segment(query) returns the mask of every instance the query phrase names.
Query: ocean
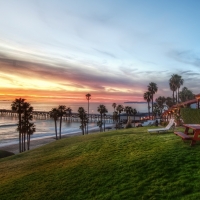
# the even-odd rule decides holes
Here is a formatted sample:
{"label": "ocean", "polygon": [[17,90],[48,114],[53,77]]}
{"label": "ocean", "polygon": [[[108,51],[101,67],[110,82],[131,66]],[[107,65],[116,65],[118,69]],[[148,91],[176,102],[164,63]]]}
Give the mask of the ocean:
{"label": "ocean", "polygon": [[[18,120],[16,117],[8,116],[0,116],[0,147],[11,144],[15,144],[18,143],[18,132],[16,131]],[[31,140],[33,140],[45,138],[50,137],[55,137],[55,127],[54,122],[52,119],[48,119],[44,120],[40,119],[41,120],[35,120],[33,121],[36,126],[36,132],[32,135],[31,136]],[[47,103],[29,102],[33,107],[35,111],[50,111],[52,108],[57,107],[60,105],[66,105],[66,107],[70,107],[72,109],[72,113],[77,113],[79,107],[84,107],[87,112],[88,106],[87,102],[85,103]],[[80,128],[80,123],[78,122],[70,122],[63,120],[62,127],[62,135],[67,135],[71,134],[78,133],[82,134]],[[108,110],[108,114],[112,114],[114,109],[113,110],[112,103],[94,103],[90,100],[89,109],[89,113],[92,114],[98,114],[97,109],[100,104],[101,104],[105,105]],[[131,107],[136,109],[139,113],[147,112],[147,104],[145,103],[119,103],[125,106],[131,106]],[[11,109],[11,101],[0,101],[0,109]],[[92,122],[94,123],[89,123],[89,129],[90,131],[99,129],[96,123]],[[112,124],[106,124],[106,126],[112,126]],[[59,124],[58,122],[58,126],[59,128]]]}

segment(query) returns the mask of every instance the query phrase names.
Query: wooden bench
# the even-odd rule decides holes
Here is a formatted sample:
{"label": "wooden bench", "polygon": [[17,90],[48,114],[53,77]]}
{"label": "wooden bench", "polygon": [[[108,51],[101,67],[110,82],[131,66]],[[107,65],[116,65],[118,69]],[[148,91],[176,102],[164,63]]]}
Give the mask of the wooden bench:
{"label": "wooden bench", "polygon": [[182,132],[174,132],[175,134],[179,136],[184,140],[192,140],[192,136],[190,136]]}

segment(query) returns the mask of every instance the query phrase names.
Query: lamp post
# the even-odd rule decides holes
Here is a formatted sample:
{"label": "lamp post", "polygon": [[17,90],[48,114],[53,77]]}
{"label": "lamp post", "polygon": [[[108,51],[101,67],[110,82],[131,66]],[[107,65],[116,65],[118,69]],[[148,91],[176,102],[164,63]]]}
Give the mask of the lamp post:
{"label": "lamp post", "polygon": [[86,98],[88,101],[88,118],[87,129],[87,133],[88,135],[88,130],[89,116],[89,101],[91,98],[91,94],[87,93],[89,94],[86,94]]}

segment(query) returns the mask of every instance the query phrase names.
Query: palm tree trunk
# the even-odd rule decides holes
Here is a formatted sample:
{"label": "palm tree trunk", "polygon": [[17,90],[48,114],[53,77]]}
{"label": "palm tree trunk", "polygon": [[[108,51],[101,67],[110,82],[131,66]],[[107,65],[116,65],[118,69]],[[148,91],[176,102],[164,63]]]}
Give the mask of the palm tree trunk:
{"label": "palm tree trunk", "polygon": [[173,92],[173,104],[175,104],[174,99],[174,89]]}
{"label": "palm tree trunk", "polygon": [[103,131],[102,126],[102,112],[101,115],[101,133]]}
{"label": "palm tree trunk", "polygon": [[61,132],[62,120],[62,115],[60,118],[60,128],[59,137],[61,140]]}
{"label": "palm tree trunk", "polygon": [[58,139],[57,134],[57,124],[56,120],[54,120],[55,124],[55,129],[56,137],[56,141]]}
{"label": "palm tree trunk", "polygon": [[87,130],[87,135],[88,133],[88,129],[89,117],[89,99],[88,101],[88,117]]}
{"label": "palm tree trunk", "polygon": [[153,118],[153,93],[152,95],[152,120]]}
{"label": "palm tree trunk", "polygon": [[21,111],[19,108],[19,151],[21,154],[22,150],[22,142],[21,144],[22,140],[21,129]]}
{"label": "palm tree trunk", "polygon": [[104,116],[104,133],[105,131],[105,114]]}
{"label": "palm tree trunk", "polygon": [[178,92],[177,96],[178,102],[179,104],[179,88],[177,88]]}
{"label": "palm tree trunk", "polygon": [[150,105],[148,100],[148,108],[149,120],[150,118]]}

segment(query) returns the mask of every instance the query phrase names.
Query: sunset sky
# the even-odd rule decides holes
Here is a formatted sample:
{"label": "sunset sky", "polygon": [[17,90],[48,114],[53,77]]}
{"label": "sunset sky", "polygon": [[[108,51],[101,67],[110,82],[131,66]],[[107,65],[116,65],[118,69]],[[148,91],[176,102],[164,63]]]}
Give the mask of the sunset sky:
{"label": "sunset sky", "polygon": [[6,0],[0,2],[0,100],[13,100],[18,97],[22,97],[32,101],[65,101],[70,102],[85,101],[85,94],[90,93],[94,102],[110,102],[143,101],[143,94],[147,89],[147,85],[151,82],[157,83],[158,89],[156,96],[172,96],[169,86],[170,75],[177,73],[184,79],[184,85],[196,94],[200,93],[199,85],[200,79],[200,1],[195,0],[97,0]]}

